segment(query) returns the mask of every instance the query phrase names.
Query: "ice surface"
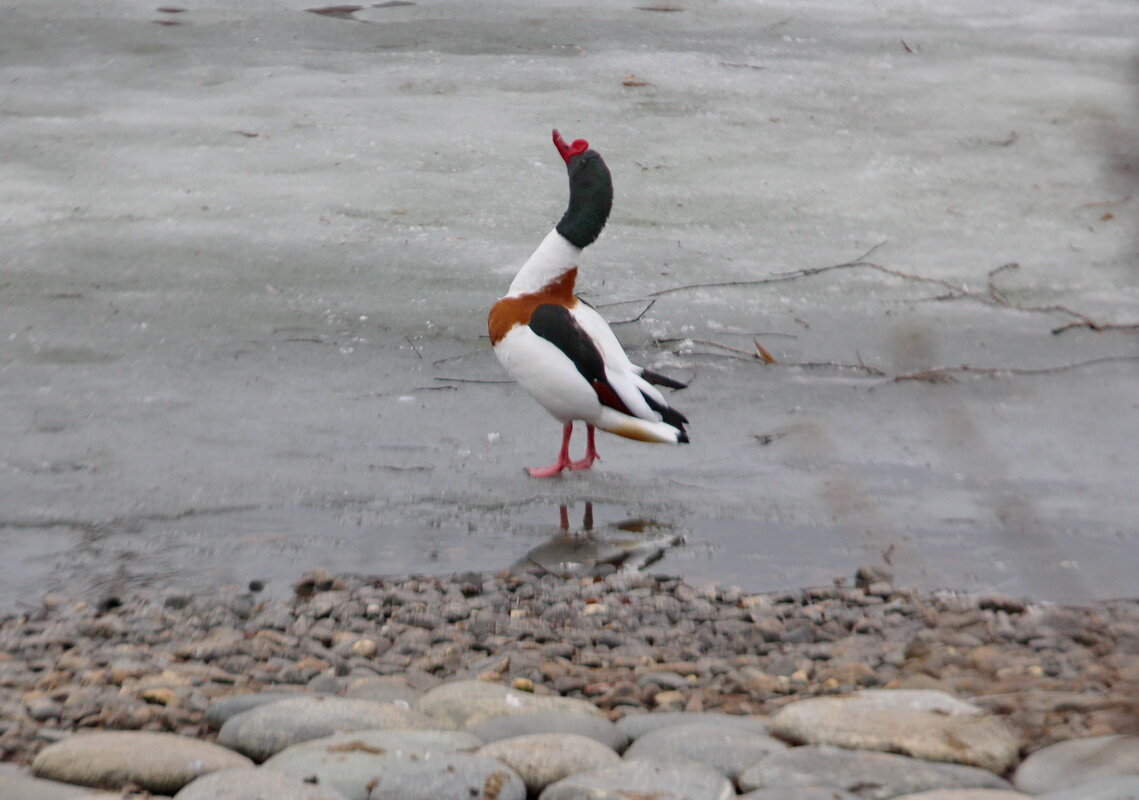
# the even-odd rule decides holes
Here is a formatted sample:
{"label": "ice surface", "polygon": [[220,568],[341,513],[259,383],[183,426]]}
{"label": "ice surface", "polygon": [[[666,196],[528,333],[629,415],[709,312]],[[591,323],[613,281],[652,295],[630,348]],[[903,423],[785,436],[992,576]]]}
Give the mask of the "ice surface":
{"label": "ice surface", "polygon": [[[1118,360],[1040,374],[961,375],[956,382],[891,382],[895,375],[959,364],[1036,370],[1137,353],[1135,331],[1050,333],[1075,317],[949,298],[949,287],[852,267],[775,284],[687,289],[661,295],[640,320],[617,330],[636,358],[693,380],[673,401],[692,419],[692,446],[673,449],[603,438],[601,466],[546,484],[524,478],[521,466],[547,463],[558,445],[558,426],[502,375],[483,337],[486,311],[565,206],[565,171],[548,140],[550,127],[591,141],[613,169],[617,198],[609,228],[584,257],[580,291],[615,320],[635,318],[655,291],[843,263],[871,250],[874,263],[1029,307],[1062,305],[1102,322],[1139,323],[1135,217],[1137,5],[1130,0],[965,2],[949,4],[678,0],[670,13],[614,0],[578,5],[420,0],[413,5],[366,8],[346,19],[305,12],[316,2],[199,2],[176,14],[127,0],[43,0],[0,8],[0,541],[9,553],[0,604],[93,574],[236,581],[318,564],[335,548],[360,570],[507,565],[543,538],[535,519],[556,527],[558,502],[591,499],[689,531],[689,545],[660,567],[760,589],[823,580],[887,558],[903,580],[1073,599],[1132,594],[1139,547],[1139,362]],[[715,344],[751,351],[754,335],[781,363],[768,367]]]}

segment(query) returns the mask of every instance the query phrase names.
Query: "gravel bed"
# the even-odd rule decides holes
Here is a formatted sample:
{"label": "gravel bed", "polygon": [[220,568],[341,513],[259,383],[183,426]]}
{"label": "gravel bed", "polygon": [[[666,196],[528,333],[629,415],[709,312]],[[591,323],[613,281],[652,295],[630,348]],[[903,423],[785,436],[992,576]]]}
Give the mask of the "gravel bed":
{"label": "gravel bed", "polygon": [[853,583],[755,595],[722,585],[697,589],[674,577],[621,572],[600,577],[568,577],[544,571],[426,577],[332,576],[319,569],[306,572],[289,600],[264,599],[254,590],[198,597],[153,591],[89,602],[48,595],[34,610],[0,617],[0,760],[27,764],[46,746],[80,730],[164,731],[214,742],[220,725],[204,712],[224,697],[277,690],[360,696],[354,686],[394,699],[402,692],[424,692],[450,679],[475,678],[532,694],[585,700],[613,721],[645,712],[713,711],[768,716],[791,702],[873,688],[942,690],[1004,720],[1018,736],[1021,757],[1057,741],[1139,731],[1139,602],[1122,600],[1077,606],[1033,603],[1002,595],[966,596],[950,591],[922,594],[893,586],[885,575],[863,568]]}

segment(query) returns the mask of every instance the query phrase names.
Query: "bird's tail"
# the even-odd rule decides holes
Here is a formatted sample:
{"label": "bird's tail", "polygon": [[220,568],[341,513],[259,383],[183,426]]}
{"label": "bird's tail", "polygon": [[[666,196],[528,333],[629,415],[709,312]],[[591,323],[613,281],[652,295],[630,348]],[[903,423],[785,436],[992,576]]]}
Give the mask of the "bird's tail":
{"label": "bird's tail", "polygon": [[678,427],[662,421],[647,421],[606,408],[595,425],[608,432],[627,438],[645,442],[678,444],[690,442],[683,427]]}

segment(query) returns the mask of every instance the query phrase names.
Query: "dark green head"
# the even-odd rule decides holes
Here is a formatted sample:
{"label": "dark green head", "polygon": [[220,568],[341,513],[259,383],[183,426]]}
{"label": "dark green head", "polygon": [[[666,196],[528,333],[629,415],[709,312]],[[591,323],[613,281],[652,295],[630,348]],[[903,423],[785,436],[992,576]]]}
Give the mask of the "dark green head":
{"label": "dark green head", "polygon": [[553,132],[553,141],[566,163],[569,177],[570,191],[569,206],[555,229],[575,247],[583,248],[595,241],[606,223],[612,205],[613,191],[610,173],[600,154],[590,148],[587,141],[579,139],[567,145],[555,128]]}

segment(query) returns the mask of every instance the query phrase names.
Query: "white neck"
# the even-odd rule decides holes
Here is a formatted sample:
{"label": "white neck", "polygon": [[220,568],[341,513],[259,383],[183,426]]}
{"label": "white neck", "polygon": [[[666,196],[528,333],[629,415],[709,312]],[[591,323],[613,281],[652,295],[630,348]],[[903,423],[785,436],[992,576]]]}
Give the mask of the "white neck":
{"label": "white neck", "polygon": [[575,267],[582,249],[573,245],[554,228],[543,240],[519,271],[509,287],[508,297],[538,292],[569,270]]}

